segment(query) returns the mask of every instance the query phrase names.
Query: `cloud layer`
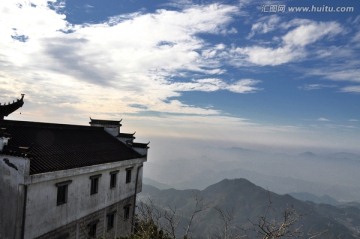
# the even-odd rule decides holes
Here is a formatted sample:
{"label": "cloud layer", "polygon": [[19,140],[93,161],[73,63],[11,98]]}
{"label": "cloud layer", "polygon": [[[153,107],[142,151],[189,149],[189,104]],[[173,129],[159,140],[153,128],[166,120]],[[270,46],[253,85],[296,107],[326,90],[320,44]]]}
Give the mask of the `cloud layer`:
{"label": "cloud layer", "polygon": [[[27,2],[20,4],[13,2],[2,3],[2,18],[1,31],[7,34],[2,34],[2,49],[7,49],[1,53],[1,69],[8,79],[17,80],[19,91],[26,91],[31,95],[40,94],[47,99],[58,98],[64,95],[64,86],[68,95],[76,95],[83,100],[95,102],[100,96],[96,92],[106,93],[108,99],[112,98],[109,104],[115,103],[115,109],[124,112],[132,112],[141,110],[130,105],[138,104],[147,105],[146,109],[154,111],[200,114],[216,114],[218,111],[185,105],[178,100],[167,100],[179,96],[184,91],[211,91],[226,90],[237,93],[247,93],[257,91],[256,85],[259,81],[251,79],[234,79],[228,83],[220,78],[204,79],[190,79],[190,73],[202,75],[218,75],[222,73],[219,62],[211,54],[220,47],[212,45],[197,36],[202,33],[211,34],[224,34],[228,25],[239,9],[235,6],[215,4],[191,7],[181,11],[159,10],[154,13],[137,13],[110,17],[108,22],[82,25],[72,25],[67,22],[65,16],[50,9],[46,1],[38,1],[34,4]],[[71,101],[74,108],[91,110],[83,102]],[[107,107],[100,107],[105,111],[112,111]],[[38,86],[31,86],[35,80]],[[38,87],[45,90],[38,92]],[[41,103],[35,99],[33,103]],[[181,81],[174,80],[181,77]],[[17,16],[22,16],[20,20]]]}
{"label": "cloud layer", "polygon": [[[333,81],[353,82],[347,85],[307,82],[297,89],[307,90],[341,88],[339,92],[348,93],[359,92],[358,62],[353,61],[341,64],[334,60],[335,52],[344,59],[354,53],[350,47],[330,47],[322,42],[331,42],[335,38],[348,33],[339,22],[302,19],[286,20],[279,16],[272,15],[258,18],[254,23],[247,22],[246,1],[231,5],[217,3],[205,4],[194,4],[190,1],[184,1],[180,4],[169,3],[171,7],[148,12],[144,10],[111,16],[100,22],[73,24],[66,19],[66,1],[26,0],[22,1],[1,1],[0,6],[0,82],[3,101],[12,100],[15,94],[26,93],[26,111],[21,114],[28,120],[58,121],[83,123],[85,117],[115,118],[125,113],[135,121],[147,116],[156,123],[156,116],[169,122],[164,124],[168,130],[186,118],[188,131],[204,137],[217,137],[223,128],[229,134],[235,127],[237,134],[233,141],[244,135],[253,133],[251,140],[255,141],[261,138],[263,143],[271,143],[274,137],[279,136],[278,144],[287,142],[294,134],[298,134],[298,144],[305,144],[298,122],[278,126],[261,119],[244,120],[238,110],[233,114],[211,104],[197,104],[184,99],[185,92],[193,94],[207,92],[207,97],[215,92],[226,91],[231,96],[250,96],[267,93],[273,77],[261,72],[271,69],[276,73],[282,65],[320,60],[321,64],[302,72],[302,65],[298,65],[300,76],[322,78]],[[216,134],[206,133],[207,127],[199,127],[204,121],[209,125],[213,122],[218,123]],[[259,111],[264,108],[259,100],[256,105],[249,101],[246,106],[250,112]],[[359,34],[352,33],[350,41],[353,45]],[[224,104],[225,99],[215,99]],[[331,64],[331,70],[326,69]]]}

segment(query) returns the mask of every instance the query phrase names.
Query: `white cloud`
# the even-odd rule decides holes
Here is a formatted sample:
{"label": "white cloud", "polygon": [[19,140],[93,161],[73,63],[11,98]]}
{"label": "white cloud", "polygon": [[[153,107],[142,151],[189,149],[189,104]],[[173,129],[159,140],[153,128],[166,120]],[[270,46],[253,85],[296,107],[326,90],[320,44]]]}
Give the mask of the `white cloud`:
{"label": "white cloud", "polygon": [[272,16],[268,16],[260,18],[258,22],[252,25],[251,30],[251,31],[248,36],[248,38],[252,38],[254,35],[259,34],[264,34],[273,31],[279,27],[280,17],[276,15],[270,15]]}
{"label": "white cloud", "polygon": [[[0,69],[11,84],[4,84],[7,91],[18,95],[19,91],[27,93],[29,101],[40,107],[43,99],[54,100],[65,99],[61,106],[76,109],[80,112],[93,112],[97,114],[104,114],[111,112],[135,113],[143,109],[131,107],[136,104],[145,105],[147,110],[152,111],[193,114],[220,114],[218,110],[187,105],[177,100],[168,99],[180,96],[180,91],[193,91],[196,86],[198,91],[221,90],[227,90],[238,93],[246,93],[255,91],[256,80],[242,81],[231,83],[219,79],[219,83],[196,81],[182,84],[172,80],[178,77],[186,77],[188,71],[203,74],[222,74],[221,64],[217,58],[224,47],[221,43],[213,46],[198,36],[199,33],[224,34],[235,32],[233,28],[227,29],[233,15],[239,11],[238,7],[218,4],[191,6],[180,11],[160,10],[154,13],[137,13],[112,17],[108,23],[79,25],[70,25],[64,16],[49,8],[47,0],[34,1],[36,7],[32,6],[29,1],[22,1],[22,8],[13,1],[1,1],[0,6],[0,46],[2,50],[0,57]],[[65,95],[76,95],[81,101],[66,101]],[[12,35],[29,37],[24,43],[10,37]],[[63,9],[63,3],[58,6]]]}
{"label": "white cloud", "polygon": [[338,23],[334,22],[322,22],[318,23],[313,23],[299,26],[293,30],[289,32],[282,38],[285,45],[295,46],[299,46],[303,47],[309,44],[313,43],[322,38],[326,36],[331,36],[336,35],[342,32],[342,28]]}
{"label": "white cloud", "polygon": [[328,79],[336,81],[345,81],[356,82],[360,82],[360,71],[357,67],[358,62],[354,61],[352,65],[351,62],[346,63],[348,64],[331,66],[324,67],[320,67],[317,69],[308,70],[307,74],[310,75],[323,76]]}
{"label": "white cloud", "polygon": [[321,117],[316,120],[318,121],[325,122],[329,122],[330,120],[326,118],[322,117]]}
{"label": "white cloud", "polygon": [[236,93],[251,93],[260,90],[260,89],[253,86],[260,82],[259,81],[251,79],[243,79],[235,82],[231,84],[229,84],[219,79],[213,78],[208,78],[210,79],[205,79],[195,80],[191,82],[177,83],[172,84],[172,88],[173,86],[175,91],[200,91],[211,92],[221,90],[227,90]]}
{"label": "white cloud", "polygon": [[337,60],[341,58],[347,59],[351,58],[354,54],[354,52],[355,50],[353,46],[346,46],[343,45],[339,46],[329,46],[325,48],[319,49],[315,51],[316,57],[321,59],[332,59],[330,58]]}
{"label": "white cloud", "polygon": [[[359,83],[360,81],[360,69],[359,71],[360,63],[358,57],[357,57],[360,45],[354,42],[353,32],[349,31],[345,33],[349,40],[347,44],[328,46],[321,49],[317,49],[314,51],[312,51],[313,55],[313,59],[315,64],[311,67],[307,67],[305,71],[305,75],[310,76],[320,76],[326,79],[334,81],[345,81]],[[343,91],[345,92],[352,88],[347,88]],[[355,38],[357,35],[355,32]]]}
{"label": "white cloud", "polygon": [[360,93],[360,85],[355,85],[351,86],[347,86],[342,88],[341,89],[342,92],[353,93]]}
{"label": "white cloud", "polygon": [[[326,73],[327,78],[335,80],[346,80],[356,82],[360,82],[360,70],[358,69],[345,69],[343,70],[336,71],[330,70],[327,75]],[[331,75],[330,73],[331,71]]]}
{"label": "white cloud", "polygon": [[331,84],[332,85],[326,84],[305,84],[307,85],[300,86],[299,89],[304,90],[310,91],[311,90],[319,90],[327,88],[334,88],[338,86]]}
{"label": "white cloud", "polygon": [[351,41],[356,44],[359,45],[360,39],[360,32],[358,32],[355,34],[356,35],[352,37]]}
{"label": "white cloud", "polygon": [[65,16],[49,10],[48,6],[46,1],[21,1],[17,4],[16,1],[2,1],[0,4],[1,19],[2,25],[1,23],[0,27],[2,34],[2,40],[7,39],[6,43],[12,42],[10,37],[15,31],[22,35],[30,36],[31,38],[38,39],[45,36],[49,36],[49,34],[56,34],[56,30],[62,29],[66,28]]}
{"label": "white cloud", "polygon": [[239,60],[246,61],[250,63],[263,66],[268,65],[275,66],[299,60],[303,58],[308,54],[305,47],[325,37],[333,36],[339,34],[342,30],[340,25],[335,22],[307,22],[302,25],[298,26],[295,29],[291,30],[281,38],[282,40],[280,45],[276,47],[266,47],[260,46],[242,47],[235,48],[231,53]]}
{"label": "white cloud", "polygon": [[266,47],[256,46],[252,46],[254,47],[236,48],[232,53],[238,54],[244,57],[244,60],[253,64],[264,66],[269,65],[274,66],[279,65],[300,59],[305,56],[305,52],[300,49],[289,46],[284,46],[277,48]]}
{"label": "white cloud", "polygon": [[262,89],[260,89],[253,86],[261,81],[259,81],[251,79],[244,79],[238,81],[233,84],[228,85],[225,89],[226,89],[232,92],[239,93],[250,93],[255,92]]}
{"label": "white cloud", "polygon": [[313,22],[312,20],[308,19],[298,18],[297,18],[290,20],[291,21],[281,23],[280,26],[281,28],[285,29],[289,29],[295,27],[301,26],[304,25],[312,24]]}

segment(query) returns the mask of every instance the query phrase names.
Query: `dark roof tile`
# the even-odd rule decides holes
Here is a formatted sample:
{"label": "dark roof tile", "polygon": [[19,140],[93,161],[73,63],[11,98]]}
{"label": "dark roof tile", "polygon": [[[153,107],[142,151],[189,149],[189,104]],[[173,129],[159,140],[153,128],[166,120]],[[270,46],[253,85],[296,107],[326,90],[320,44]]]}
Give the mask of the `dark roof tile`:
{"label": "dark roof tile", "polygon": [[90,122],[89,121],[90,125],[95,124],[108,125],[121,126],[121,123],[119,123],[123,120],[113,121],[115,120],[106,120],[94,119],[90,118],[91,121]]}
{"label": "dark roof tile", "polygon": [[133,142],[135,143],[131,143],[132,148],[133,147],[144,148],[150,148],[148,146],[150,142],[148,143],[141,143]]}
{"label": "dark roof tile", "polygon": [[[97,127],[57,124],[20,121],[14,121],[2,120],[0,123],[0,128],[5,128],[6,133],[10,135],[10,139],[8,145],[4,147],[3,153],[20,153],[24,154],[25,150],[30,160],[30,174],[34,174],[76,168],[87,166],[133,159],[141,157],[137,152],[106,132],[102,127]],[[25,147],[29,147],[28,151]]]}
{"label": "dark roof tile", "polygon": [[128,138],[132,138],[135,139],[135,138],[134,134],[136,133],[130,134],[132,133],[120,133],[119,132],[118,137]]}

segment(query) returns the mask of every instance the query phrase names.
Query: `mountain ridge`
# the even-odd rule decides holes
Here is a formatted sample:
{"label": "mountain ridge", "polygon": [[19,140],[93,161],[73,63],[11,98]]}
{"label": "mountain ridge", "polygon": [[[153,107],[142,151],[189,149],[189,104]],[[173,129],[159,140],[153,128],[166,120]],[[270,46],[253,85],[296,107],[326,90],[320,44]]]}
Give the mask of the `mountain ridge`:
{"label": "mountain ridge", "polygon": [[200,198],[204,203],[208,209],[200,213],[195,220],[196,224],[193,229],[194,238],[200,238],[207,233],[216,233],[217,228],[222,224],[217,210],[220,209],[224,212],[231,212],[234,225],[239,226],[249,226],[249,221],[257,222],[262,215],[268,210],[269,212],[268,216],[281,222],[285,210],[294,209],[301,217],[298,224],[306,234],[317,232],[327,231],[326,235],[317,238],[329,239],[341,237],[347,239],[360,238],[360,234],[356,231],[360,228],[360,209],[355,207],[337,207],[325,204],[318,204],[311,202],[305,202],[297,199],[288,194],[282,195],[271,192],[254,184],[247,179],[225,179],[207,187],[203,190],[181,190],[171,189],[155,191],[154,188],[148,189],[145,184],[143,188],[142,196],[150,196],[157,205],[162,208],[170,207],[177,208],[182,216],[182,221],[181,225],[185,224],[186,218],[190,217],[196,204],[196,200]]}

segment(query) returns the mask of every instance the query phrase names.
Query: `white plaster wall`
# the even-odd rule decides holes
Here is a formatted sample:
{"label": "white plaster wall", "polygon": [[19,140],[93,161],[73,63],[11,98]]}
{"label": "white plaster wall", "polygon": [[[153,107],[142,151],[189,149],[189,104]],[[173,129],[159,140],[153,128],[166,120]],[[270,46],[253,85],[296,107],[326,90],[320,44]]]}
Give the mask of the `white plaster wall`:
{"label": "white plaster wall", "polygon": [[25,190],[24,183],[26,175],[28,175],[29,171],[29,160],[24,158],[5,155],[0,155],[0,239],[6,239],[21,238],[21,233],[22,219],[24,200],[24,194]]}
{"label": "white plaster wall", "polygon": [[[27,203],[25,233],[25,238],[33,238],[41,235],[101,209],[111,205],[121,200],[129,197],[135,194],[135,184],[137,169],[144,162],[144,158],[135,160],[130,160],[108,164],[81,168],[33,176],[27,192]],[[66,204],[57,206],[57,188],[55,184],[67,180],[73,180],[68,186],[68,200]],[[99,180],[98,194],[90,195],[90,185],[91,181],[89,177],[98,174],[102,174]],[[117,186],[110,190],[110,171],[120,170],[117,176]],[[133,167],[131,183],[126,184],[126,168]],[[142,177],[138,179],[142,181]]]}
{"label": "white plaster wall", "polygon": [[120,131],[120,127],[115,127],[105,126],[104,129],[105,131],[114,136],[117,136],[118,135]]}

